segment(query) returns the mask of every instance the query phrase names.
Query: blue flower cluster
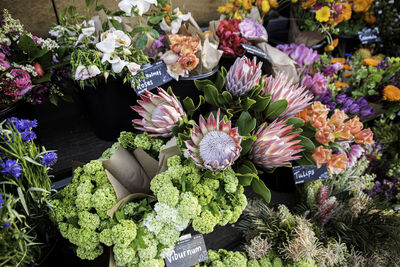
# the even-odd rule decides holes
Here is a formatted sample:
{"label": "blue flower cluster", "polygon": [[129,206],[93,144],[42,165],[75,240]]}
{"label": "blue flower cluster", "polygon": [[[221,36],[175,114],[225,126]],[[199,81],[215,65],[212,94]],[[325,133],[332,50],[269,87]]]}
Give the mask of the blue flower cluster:
{"label": "blue flower cluster", "polygon": [[22,172],[22,168],[21,168],[16,160],[8,159],[4,162],[0,162],[0,165],[2,169],[0,172],[8,176],[13,176],[11,177],[17,178],[21,176]]}
{"label": "blue flower cluster", "polygon": [[18,119],[14,117],[13,117],[9,119],[8,120],[7,124],[10,125],[14,125],[17,130],[20,134],[23,141],[28,142],[31,140],[36,139],[36,134],[31,129],[37,127],[37,121],[36,119],[31,121],[32,120],[22,119]]}
{"label": "blue flower cluster", "polygon": [[5,202],[3,198],[2,197],[1,192],[0,194],[0,211],[3,207],[3,203]]}
{"label": "blue flower cluster", "polygon": [[54,152],[50,152],[46,154],[45,154],[42,159],[42,163],[43,165],[48,167],[52,166],[57,162],[57,158],[58,158],[56,153]]}

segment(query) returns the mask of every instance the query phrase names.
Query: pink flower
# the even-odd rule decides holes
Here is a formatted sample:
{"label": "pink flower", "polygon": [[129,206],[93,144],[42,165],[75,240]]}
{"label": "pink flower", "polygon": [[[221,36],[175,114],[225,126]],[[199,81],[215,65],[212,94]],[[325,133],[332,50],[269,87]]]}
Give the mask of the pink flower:
{"label": "pink flower", "polygon": [[240,32],[243,37],[246,38],[263,38],[267,40],[268,39],[268,35],[266,30],[263,25],[260,24],[256,22],[251,18],[245,18],[239,25]]}
{"label": "pink flower", "polygon": [[313,80],[311,76],[310,75],[306,75],[306,77],[305,75],[301,81],[301,86],[308,88],[306,89],[311,89],[313,85]]}
{"label": "pink flower", "polygon": [[317,95],[322,95],[328,91],[328,88],[326,87],[327,83],[327,81],[326,77],[319,72],[318,72],[314,74],[313,79],[312,91]]}
{"label": "pink flower", "polygon": [[359,145],[352,145],[350,150],[348,153],[349,163],[348,161],[347,167],[351,167],[355,166],[355,165],[357,161],[362,155],[364,153],[364,149]]}
{"label": "pink flower", "polygon": [[0,52],[0,66],[6,69],[10,68],[11,66],[9,62],[5,59],[5,54]]}
{"label": "pink flower", "polygon": [[17,88],[21,90],[16,94],[20,96],[26,94],[32,87],[31,78],[29,74],[29,73],[24,70],[20,69],[12,69],[10,73],[14,78],[14,83]]}

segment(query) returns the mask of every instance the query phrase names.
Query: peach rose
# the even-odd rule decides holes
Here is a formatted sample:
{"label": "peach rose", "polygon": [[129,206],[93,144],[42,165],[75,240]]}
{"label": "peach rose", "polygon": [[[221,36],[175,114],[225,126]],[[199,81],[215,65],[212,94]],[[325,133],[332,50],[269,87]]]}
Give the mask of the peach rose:
{"label": "peach rose", "polygon": [[181,52],[183,45],[180,43],[174,43],[171,47],[171,49],[174,53],[179,54]]}
{"label": "peach rose", "polygon": [[355,135],[355,142],[362,145],[370,145],[374,144],[373,136],[373,132],[368,128],[369,129],[365,129],[356,134]]}
{"label": "peach rose", "polygon": [[348,159],[344,153],[339,153],[341,154],[335,154],[331,155],[331,159],[327,162],[327,166],[329,171],[334,174],[338,174],[346,170],[347,162],[348,164]]}
{"label": "peach rose", "polygon": [[345,126],[349,127],[350,129],[351,134],[355,135],[356,134],[360,132],[363,128],[363,123],[361,123],[358,116],[357,116],[345,122]]}
{"label": "peach rose", "polygon": [[182,56],[185,56],[190,54],[194,54],[192,48],[188,45],[184,44],[186,45],[183,45],[181,50],[180,52]]}
{"label": "peach rose", "polygon": [[319,147],[315,149],[312,155],[312,157],[316,163],[318,168],[320,168],[323,163],[327,163],[331,158],[332,150],[330,149],[324,149],[323,146],[319,146]]}
{"label": "peach rose", "polygon": [[343,123],[348,117],[342,110],[336,109],[335,109],[334,113],[331,117],[330,120],[335,126],[339,126],[339,125],[343,124]]}
{"label": "peach rose", "polygon": [[189,41],[190,45],[190,46],[194,53],[197,51],[200,45],[200,38],[198,37],[194,37]]}
{"label": "peach rose", "polygon": [[343,140],[347,140],[349,141],[353,139],[353,135],[351,133],[351,129],[347,126],[343,124],[341,125],[335,129],[334,133],[333,133],[335,138],[338,139]]}
{"label": "peach rose", "polygon": [[322,104],[321,102],[317,101],[313,103],[312,106],[313,115],[318,117],[320,116],[324,116],[322,117],[327,118],[327,116],[330,110],[327,106]]}
{"label": "peach rose", "polygon": [[317,127],[317,131],[315,137],[318,142],[324,145],[328,145],[330,141],[331,142],[334,142],[335,138],[333,134],[332,130],[333,129],[328,126],[324,126],[326,127],[318,128]]}
{"label": "peach rose", "polygon": [[199,61],[199,59],[193,54],[189,54],[180,58],[178,62],[184,70],[188,70],[190,71],[194,69],[198,65]]}

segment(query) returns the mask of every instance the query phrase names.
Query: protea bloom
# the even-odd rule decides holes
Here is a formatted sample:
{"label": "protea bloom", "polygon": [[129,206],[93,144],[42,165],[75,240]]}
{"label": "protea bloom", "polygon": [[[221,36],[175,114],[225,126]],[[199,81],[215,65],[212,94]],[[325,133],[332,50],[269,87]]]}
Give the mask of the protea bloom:
{"label": "protea bloom", "polygon": [[301,140],[293,140],[298,134],[289,134],[293,128],[294,125],[286,126],[286,121],[278,121],[276,120],[268,126],[264,123],[259,129],[256,134],[257,138],[253,143],[249,155],[251,160],[256,164],[266,169],[270,169],[290,164],[290,161],[296,160],[301,158],[301,155],[295,156],[294,155],[303,150],[301,145],[297,145]]}
{"label": "protea bloom", "polygon": [[195,124],[191,132],[191,140],[185,141],[188,153],[196,164],[201,167],[214,171],[222,171],[229,167],[239,156],[242,149],[240,145],[241,141],[241,137],[238,133],[238,128],[231,128],[231,121],[225,122],[223,119],[219,121],[220,112],[218,109],[216,120],[213,114],[210,115],[207,121],[200,114],[200,121],[199,126]]}
{"label": "protea bloom", "polygon": [[288,80],[288,76],[283,73],[277,73],[279,74],[275,77],[270,76],[263,79],[267,83],[263,89],[262,95],[271,94],[272,97],[271,102],[272,103],[278,100],[286,99],[288,102],[287,110],[278,117],[284,119],[292,117],[296,114],[300,112],[305,108],[310,105],[313,97],[311,93],[304,87],[297,85],[299,84],[293,85],[292,80]]}
{"label": "protea bloom", "polygon": [[245,56],[241,58],[237,58],[234,64],[230,69],[226,77],[226,90],[236,97],[239,97],[248,93],[253,87],[259,83],[262,73],[261,69],[262,65],[262,61],[257,64],[255,56],[253,59],[253,61],[251,61]]}
{"label": "protea bloom", "polygon": [[170,95],[161,88],[158,88],[158,95],[152,93],[146,90],[140,96],[141,100],[137,101],[140,106],[130,107],[138,113],[144,118],[133,120],[133,124],[138,125],[134,128],[148,132],[150,136],[168,136],[172,134],[172,130],[183,118],[186,115],[180,102],[179,102],[174,94]]}

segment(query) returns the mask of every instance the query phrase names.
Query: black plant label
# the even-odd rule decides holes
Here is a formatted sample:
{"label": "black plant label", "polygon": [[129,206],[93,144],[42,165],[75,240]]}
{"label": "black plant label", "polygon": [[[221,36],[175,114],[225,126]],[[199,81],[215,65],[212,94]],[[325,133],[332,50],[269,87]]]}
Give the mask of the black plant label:
{"label": "black plant label", "polygon": [[175,246],[172,255],[169,257],[164,258],[167,267],[184,267],[193,266],[204,261],[208,260],[208,255],[206,246],[204,240],[203,235],[199,234],[183,240],[178,242]]}
{"label": "black plant label", "polygon": [[322,165],[319,169],[316,165],[310,166],[294,166],[292,167],[293,177],[296,185],[297,184],[306,183],[312,181],[320,179],[324,179],[329,178],[329,173],[326,164],[322,164]]}
{"label": "black plant label", "polygon": [[137,95],[141,94],[146,90],[150,91],[151,90],[155,88],[159,87],[168,82],[172,80],[173,78],[168,74],[166,65],[163,61],[159,61],[146,67],[142,70],[145,78],[140,80],[138,86],[137,84],[135,88]]}
{"label": "black plant label", "polygon": [[362,44],[374,43],[381,42],[381,39],[379,35],[379,30],[376,26],[376,28],[364,28],[360,31],[358,32],[358,36]]}

